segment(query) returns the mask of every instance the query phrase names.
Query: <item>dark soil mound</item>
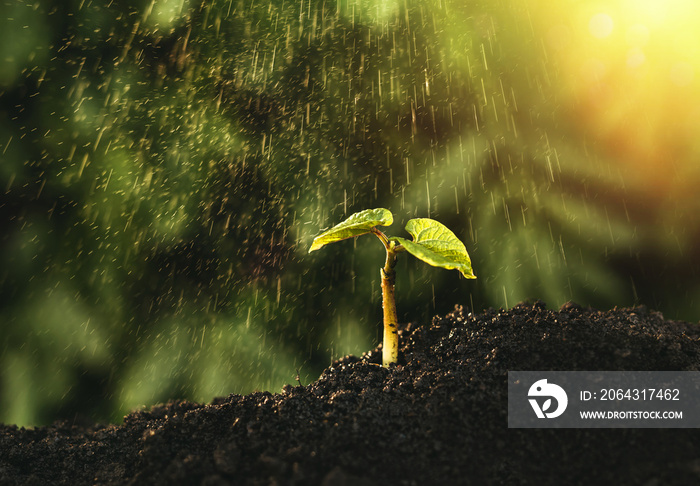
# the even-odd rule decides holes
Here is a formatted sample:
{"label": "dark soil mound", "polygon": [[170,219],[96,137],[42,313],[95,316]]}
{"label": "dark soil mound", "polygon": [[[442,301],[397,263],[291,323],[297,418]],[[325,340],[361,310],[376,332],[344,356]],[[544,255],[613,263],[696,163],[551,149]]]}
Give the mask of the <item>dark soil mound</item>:
{"label": "dark soil mound", "polygon": [[281,394],[261,393],[217,399],[210,406],[178,401],[128,415],[120,426],[82,428],[61,424],[29,430],[0,425],[0,484],[126,484],[385,484],[700,484],[700,431],[689,429],[507,429],[507,370],[698,370],[700,366],[700,332],[695,325],[666,321],[660,314],[640,308],[601,312],[569,305],[554,313],[538,303],[518,306],[508,311],[489,311],[476,316],[459,309],[424,326],[409,325],[401,334],[402,363],[388,370],[374,364],[381,360],[377,349],[361,357],[346,357],[325,370],[319,380],[308,386],[287,386]]}

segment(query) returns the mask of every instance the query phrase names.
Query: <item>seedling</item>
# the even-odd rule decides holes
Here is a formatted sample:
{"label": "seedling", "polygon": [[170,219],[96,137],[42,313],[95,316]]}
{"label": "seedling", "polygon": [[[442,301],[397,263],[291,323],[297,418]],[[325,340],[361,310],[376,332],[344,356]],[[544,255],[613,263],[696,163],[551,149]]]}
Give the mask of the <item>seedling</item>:
{"label": "seedling", "polygon": [[376,226],[390,226],[393,222],[393,215],[389,210],[381,208],[365,210],[352,215],[342,222],[314,238],[309,253],[322,247],[326,244],[370,233],[375,234],[384,246],[386,251],[386,260],[381,272],[382,301],[384,326],[383,339],[383,366],[387,367],[398,360],[398,349],[397,314],[395,300],[395,267],[398,253],[407,252],[431,265],[447,269],[457,269],[468,279],[476,278],[472,270],[470,258],[464,245],[447,227],[437,221],[426,218],[410,219],[404,228],[412,235],[413,241],[398,237],[388,237]]}

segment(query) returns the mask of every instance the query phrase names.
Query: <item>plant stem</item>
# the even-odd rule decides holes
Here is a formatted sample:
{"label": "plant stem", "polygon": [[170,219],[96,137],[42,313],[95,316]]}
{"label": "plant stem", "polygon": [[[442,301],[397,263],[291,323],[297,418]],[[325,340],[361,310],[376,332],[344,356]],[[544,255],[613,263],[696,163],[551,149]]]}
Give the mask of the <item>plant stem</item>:
{"label": "plant stem", "polygon": [[398,356],[398,342],[397,315],[395,299],[395,274],[394,267],[396,263],[396,254],[394,250],[394,243],[392,242],[386,245],[387,255],[385,266],[381,270],[382,303],[383,311],[384,330],[383,335],[383,366],[388,368],[391,363],[396,363]]}

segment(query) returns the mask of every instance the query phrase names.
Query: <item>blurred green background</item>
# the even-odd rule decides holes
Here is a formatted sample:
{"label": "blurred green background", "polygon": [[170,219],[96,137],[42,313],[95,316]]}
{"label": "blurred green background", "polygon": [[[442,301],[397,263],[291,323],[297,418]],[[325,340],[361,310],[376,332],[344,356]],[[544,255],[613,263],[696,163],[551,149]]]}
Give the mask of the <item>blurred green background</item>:
{"label": "blurred green background", "polygon": [[388,233],[405,236],[402,227],[411,217],[431,217],[445,223],[467,244],[478,279],[474,281],[403,257],[398,264],[397,299],[400,320],[424,323],[460,304],[477,312],[486,307],[510,307],[524,299],[541,299],[554,309],[569,300],[601,308],[646,304],[672,318],[698,322],[700,311],[700,163],[700,43],[697,38],[698,7],[689,1],[623,1],[590,2],[421,0],[194,1],[2,0],[0,34],[0,422],[39,426],[57,419],[119,421],[129,410],[177,397],[209,402],[214,396],[263,389],[278,391],[285,383],[310,382],[335,358],[372,349],[381,340],[379,270],[384,258],[382,246],[370,236],[307,253],[312,236],[355,212],[370,207],[387,207],[397,220]]}

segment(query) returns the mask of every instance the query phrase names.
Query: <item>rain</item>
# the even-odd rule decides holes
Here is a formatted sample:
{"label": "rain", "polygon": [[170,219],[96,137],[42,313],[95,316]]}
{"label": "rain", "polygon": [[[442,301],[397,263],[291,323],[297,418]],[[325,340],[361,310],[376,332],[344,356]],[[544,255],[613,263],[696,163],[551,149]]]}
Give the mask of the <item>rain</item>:
{"label": "rain", "polygon": [[672,318],[697,321],[700,307],[700,211],[697,129],[700,124],[700,56],[694,25],[700,14],[692,2],[611,1],[568,8],[541,1],[465,2],[456,0],[142,1],[137,6],[82,0],[61,3],[23,0],[0,6],[0,370],[0,422],[38,426],[58,419],[118,422],[131,410],[178,398],[207,402],[218,396],[262,390],[278,391],[287,383],[312,381],[334,359],[371,350],[379,343],[381,330],[379,271],[385,255],[372,238],[360,238],[307,254],[312,237],[358,210],[384,206],[396,215],[390,234],[407,237],[402,226],[412,217],[432,217],[449,227],[467,245],[478,280],[471,280],[401,257],[396,269],[399,321],[425,323],[461,304],[475,312],[540,299],[553,309],[570,300],[603,309],[644,304]]}

